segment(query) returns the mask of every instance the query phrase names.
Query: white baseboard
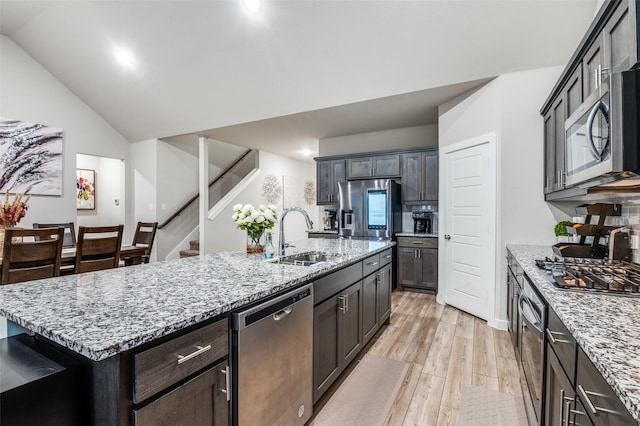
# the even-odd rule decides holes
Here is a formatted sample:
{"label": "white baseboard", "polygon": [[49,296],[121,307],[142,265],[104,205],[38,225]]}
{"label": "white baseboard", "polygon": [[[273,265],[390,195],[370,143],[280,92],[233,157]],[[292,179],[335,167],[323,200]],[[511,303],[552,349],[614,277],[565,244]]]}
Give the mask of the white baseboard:
{"label": "white baseboard", "polygon": [[488,325],[494,328],[501,330],[508,330],[508,324],[509,324],[507,320],[502,320],[494,319],[490,321],[489,320]]}

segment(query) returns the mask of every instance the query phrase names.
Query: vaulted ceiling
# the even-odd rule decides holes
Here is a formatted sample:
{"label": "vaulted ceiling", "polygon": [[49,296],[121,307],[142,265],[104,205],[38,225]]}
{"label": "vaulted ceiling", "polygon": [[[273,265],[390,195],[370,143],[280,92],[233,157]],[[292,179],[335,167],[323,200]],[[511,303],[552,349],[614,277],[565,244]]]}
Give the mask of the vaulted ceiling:
{"label": "vaulted ceiling", "polygon": [[[166,0],[96,1],[30,1],[0,0],[0,33],[7,35],[130,141],[190,134],[206,134],[252,148],[264,141],[281,153],[301,146],[301,141],[437,122],[436,105],[503,73],[566,63],[595,15],[596,0],[482,0],[366,1],[264,0],[261,13],[249,14],[238,0],[216,1]],[[117,49],[128,49],[134,58],[129,66],[123,66],[114,59]]]}

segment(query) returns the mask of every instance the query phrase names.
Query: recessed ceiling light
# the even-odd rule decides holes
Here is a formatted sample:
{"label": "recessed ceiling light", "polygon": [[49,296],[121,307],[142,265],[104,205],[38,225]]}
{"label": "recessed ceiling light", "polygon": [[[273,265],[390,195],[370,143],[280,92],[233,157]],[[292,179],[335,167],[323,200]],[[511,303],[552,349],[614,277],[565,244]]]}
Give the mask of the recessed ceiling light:
{"label": "recessed ceiling light", "polygon": [[244,7],[249,11],[253,13],[256,13],[260,11],[261,7],[261,1],[259,0],[242,0],[243,2]]}
{"label": "recessed ceiling light", "polygon": [[130,51],[123,49],[118,49],[115,54],[117,61],[122,65],[128,67],[133,67],[134,65],[134,58]]}
{"label": "recessed ceiling light", "polygon": [[313,151],[307,148],[300,150],[300,154],[305,155],[303,156],[308,156],[313,154]]}

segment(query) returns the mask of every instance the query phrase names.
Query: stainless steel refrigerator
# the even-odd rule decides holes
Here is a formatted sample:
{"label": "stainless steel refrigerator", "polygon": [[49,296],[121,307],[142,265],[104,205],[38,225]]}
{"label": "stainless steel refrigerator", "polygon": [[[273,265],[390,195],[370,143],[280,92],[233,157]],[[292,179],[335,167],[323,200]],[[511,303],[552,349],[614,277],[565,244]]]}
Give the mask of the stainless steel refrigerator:
{"label": "stainless steel refrigerator", "polygon": [[363,180],[343,182],[338,183],[339,187],[339,203],[338,216],[340,237],[349,238],[391,239],[396,232],[400,232],[402,227],[401,216],[401,199],[400,185],[390,179],[376,179],[374,180]]}

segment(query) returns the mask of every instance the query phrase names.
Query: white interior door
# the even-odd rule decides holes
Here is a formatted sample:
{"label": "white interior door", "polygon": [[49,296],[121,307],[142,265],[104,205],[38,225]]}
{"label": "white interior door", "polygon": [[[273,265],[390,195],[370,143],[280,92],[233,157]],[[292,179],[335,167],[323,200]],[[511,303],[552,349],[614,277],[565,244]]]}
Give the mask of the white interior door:
{"label": "white interior door", "polygon": [[495,272],[495,229],[496,207],[495,134],[490,134],[444,148],[442,176],[440,217],[445,219],[440,225],[440,251],[444,254],[441,258],[439,288],[444,290],[444,302],[488,321],[492,321],[494,316]]}

